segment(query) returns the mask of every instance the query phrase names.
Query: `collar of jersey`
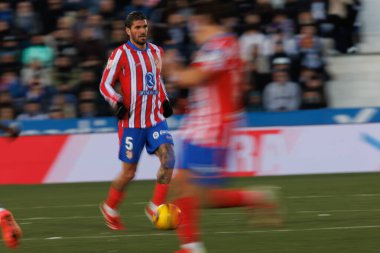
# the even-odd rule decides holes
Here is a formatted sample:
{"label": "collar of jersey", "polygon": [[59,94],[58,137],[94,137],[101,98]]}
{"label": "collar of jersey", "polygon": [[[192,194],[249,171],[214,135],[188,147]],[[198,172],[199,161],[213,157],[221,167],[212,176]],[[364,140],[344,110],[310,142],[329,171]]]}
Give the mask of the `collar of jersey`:
{"label": "collar of jersey", "polygon": [[128,41],[127,44],[133,49],[137,51],[145,51],[149,49],[149,45],[150,44],[146,43],[146,48],[143,50],[139,48],[130,41]]}
{"label": "collar of jersey", "polygon": [[226,37],[230,37],[234,35],[233,33],[229,32],[220,32],[218,33],[213,35],[209,37],[206,41],[206,42],[203,43],[203,45],[208,43],[207,42],[211,41],[215,39]]}

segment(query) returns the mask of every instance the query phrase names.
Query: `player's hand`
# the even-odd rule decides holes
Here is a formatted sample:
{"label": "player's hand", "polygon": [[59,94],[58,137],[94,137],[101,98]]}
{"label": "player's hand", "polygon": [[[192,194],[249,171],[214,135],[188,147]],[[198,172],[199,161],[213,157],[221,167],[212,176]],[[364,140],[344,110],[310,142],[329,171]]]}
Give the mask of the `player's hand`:
{"label": "player's hand", "polygon": [[173,74],[178,70],[183,68],[184,66],[184,59],[181,58],[180,55],[177,50],[173,49],[172,49],[165,51],[165,55],[163,59],[163,66],[161,72],[162,75],[170,82],[172,82]]}
{"label": "player's hand", "polygon": [[0,125],[0,130],[4,131],[7,135],[9,137],[16,138],[20,135],[20,131],[18,127],[14,126],[8,126],[1,124]]}
{"label": "player's hand", "polygon": [[19,129],[15,127],[11,127],[8,132],[10,137],[15,138],[16,138],[20,135],[20,131]]}
{"label": "player's hand", "polygon": [[125,116],[128,112],[127,108],[125,106],[122,102],[117,102],[115,109],[115,113],[116,117],[120,120],[124,119]]}
{"label": "player's hand", "polygon": [[165,118],[166,118],[170,117],[173,113],[173,109],[169,101],[170,100],[165,99],[163,103],[163,114]]}

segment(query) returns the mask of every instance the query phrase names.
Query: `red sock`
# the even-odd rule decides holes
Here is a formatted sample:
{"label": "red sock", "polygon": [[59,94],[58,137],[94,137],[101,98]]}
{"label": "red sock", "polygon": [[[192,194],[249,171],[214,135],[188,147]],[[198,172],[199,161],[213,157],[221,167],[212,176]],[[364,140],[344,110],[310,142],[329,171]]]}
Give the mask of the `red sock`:
{"label": "red sock", "polygon": [[114,188],[111,186],[109,191],[108,196],[106,200],[106,204],[111,208],[113,209],[117,209],[119,205],[123,199],[124,197],[124,193],[123,191],[119,191]]}
{"label": "red sock", "polygon": [[234,207],[251,206],[263,202],[264,197],[262,193],[237,189],[213,189],[208,192],[209,206],[213,208],[221,208]]}
{"label": "red sock", "polygon": [[197,198],[193,197],[186,197],[182,198],[176,199],[173,203],[179,207],[181,211],[181,222],[179,226],[176,230],[178,236],[182,244],[186,244],[199,241],[199,230],[198,226],[199,218],[199,202]]}
{"label": "red sock", "polygon": [[152,200],[151,200],[153,204],[157,205],[158,206],[164,203],[164,202],[166,198],[169,187],[169,184],[164,184],[156,183],[155,188],[153,194]]}

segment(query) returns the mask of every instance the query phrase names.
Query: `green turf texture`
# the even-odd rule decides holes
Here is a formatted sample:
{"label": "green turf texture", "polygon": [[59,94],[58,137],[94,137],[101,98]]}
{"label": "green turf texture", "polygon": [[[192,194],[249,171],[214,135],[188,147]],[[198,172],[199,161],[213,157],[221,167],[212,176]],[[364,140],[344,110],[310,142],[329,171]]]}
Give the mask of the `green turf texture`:
{"label": "green turf texture", "polygon": [[[285,225],[280,228],[263,228],[248,226],[245,210],[241,208],[204,210],[201,218],[202,236],[209,253],[243,253],[247,252],[268,253],[337,253],[380,252],[380,174],[371,173],[369,174],[344,174],[243,178],[231,180],[230,187],[247,187],[263,185],[274,185],[282,188],[281,200],[286,208]],[[13,212],[24,232],[24,236],[21,246],[15,251],[8,249],[1,243],[0,252],[37,253],[66,253],[70,252],[87,253],[168,253],[178,249],[178,239],[173,231],[159,231],[154,229],[143,214],[144,203],[149,200],[154,185],[154,181],[136,181],[129,187],[126,200],[121,207],[121,213],[128,229],[124,231],[111,231],[104,224],[97,205],[106,197],[110,182],[63,184],[33,185],[18,185],[0,186],[0,202]]]}

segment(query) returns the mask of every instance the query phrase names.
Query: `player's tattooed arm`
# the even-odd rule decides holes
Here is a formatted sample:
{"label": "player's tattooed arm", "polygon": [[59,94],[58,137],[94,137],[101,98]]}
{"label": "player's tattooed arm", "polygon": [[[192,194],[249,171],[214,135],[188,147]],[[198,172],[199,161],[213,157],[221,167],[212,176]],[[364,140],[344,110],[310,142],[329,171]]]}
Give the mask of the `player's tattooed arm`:
{"label": "player's tattooed arm", "polygon": [[155,154],[159,157],[161,164],[159,171],[158,169],[157,179],[158,183],[162,184],[166,184],[170,183],[171,178],[174,166],[175,160],[173,145],[168,143],[167,143],[160,145],[160,147],[156,150]]}

